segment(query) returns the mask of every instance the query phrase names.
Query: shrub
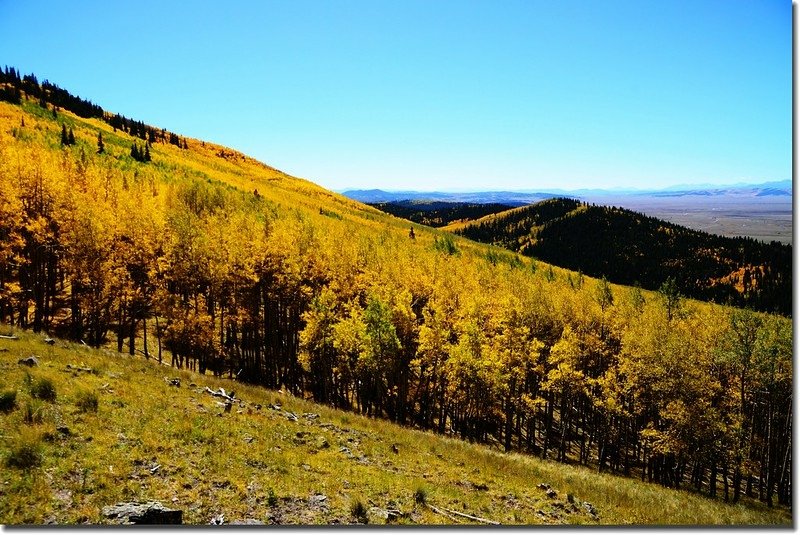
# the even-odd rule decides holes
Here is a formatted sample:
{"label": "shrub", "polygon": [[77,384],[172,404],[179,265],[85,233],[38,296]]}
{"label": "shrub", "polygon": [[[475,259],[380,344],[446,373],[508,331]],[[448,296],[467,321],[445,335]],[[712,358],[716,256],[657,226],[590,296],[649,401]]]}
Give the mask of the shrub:
{"label": "shrub", "polygon": [[6,460],[6,466],[13,468],[17,468],[25,470],[38,466],[42,463],[43,456],[41,450],[41,446],[38,440],[23,439],[13,446]]}
{"label": "shrub", "polygon": [[434,238],[434,249],[442,253],[449,255],[457,255],[459,252],[451,236],[449,235],[444,235],[440,240],[439,236]]}
{"label": "shrub", "polygon": [[98,408],[98,397],[94,392],[84,391],[79,391],[76,397],[76,405],[81,412],[97,412]]}
{"label": "shrub", "polygon": [[270,507],[276,506],[278,502],[278,498],[271,487],[268,491],[268,493],[267,502]]}
{"label": "shrub", "polygon": [[51,402],[56,400],[56,390],[52,380],[45,378],[40,378],[33,381],[31,385],[31,395],[36,398]]}
{"label": "shrub", "polygon": [[16,397],[17,393],[16,390],[8,390],[0,393],[0,412],[9,412],[13,410],[16,406]]}
{"label": "shrub", "polygon": [[427,493],[425,489],[420,487],[421,488],[417,488],[414,494],[414,500],[416,504],[422,505],[426,504],[427,498]]}
{"label": "shrub", "polygon": [[367,514],[367,510],[365,506],[361,500],[357,499],[350,505],[350,512],[352,517],[356,520],[363,523],[368,523]]}

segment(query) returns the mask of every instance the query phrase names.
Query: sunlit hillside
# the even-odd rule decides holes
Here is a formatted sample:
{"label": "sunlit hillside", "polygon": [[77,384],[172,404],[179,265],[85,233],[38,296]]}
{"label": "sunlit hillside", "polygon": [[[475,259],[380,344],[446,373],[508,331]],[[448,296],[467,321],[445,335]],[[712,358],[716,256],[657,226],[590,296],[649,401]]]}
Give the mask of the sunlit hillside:
{"label": "sunlit hillside", "polygon": [[[4,462],[0,482],[0,524],[71,524],[120,522],[103,514],[103,508],[122,501],[156,501],[181,513],[184,524],[392,524],[415,525],[568,524],[591,525],[643,523],[686,524],[789,524],[787,509],[752,503],[734,505],[684,492],[517,454],[508,454],[311,403],[290,395],[182,370],[172,370],[149,361],[59,340],[48,346],[39,335],[3,327],[0,345],[0,462]],[[17,361],[35,354],[38,364],[30,368]],[[225,398],[211,394],[221,390],[235,397],[229,410]]]}
{"label": "sunlit hillside", "polygon": [[[687,300],[670,284],[655,292],[616,285],[391,216],[274,169],[227,148],[189,138],[174,144],[132,135],[98,118],[88,119],[23,96],[21,104],[0,104],[0,322],[162,362],[199,373],[275,389],[334,407],[500,449],[575,465],[750,505],[757,499],[785,511],[791,502],[792,325],[786,318]],[[613,522],[653,522],[652,516],[620,515]]]}
{"label": "sunlit hillside", "polygon": [[510,250],[623,284],[636,284],[655,290],[668,278],[674,279],[681,293],[692,297],[792,316],[792,246],[775,242],[765,243],[754,239],[724,237],[695,230],[622,208],[592,205],[569,198],[556,198],[470,220],[450,223],[446,228],[468,238],[505,247]]}

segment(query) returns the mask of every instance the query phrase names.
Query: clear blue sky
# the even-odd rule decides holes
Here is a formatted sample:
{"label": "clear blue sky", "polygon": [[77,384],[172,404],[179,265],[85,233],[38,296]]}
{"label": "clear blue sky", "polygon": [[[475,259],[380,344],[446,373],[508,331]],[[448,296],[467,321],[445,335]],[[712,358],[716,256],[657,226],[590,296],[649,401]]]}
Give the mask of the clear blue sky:
{"label": "clear blue sky", "polygon": [[672,184],[758,182],[791,178],[791,3],[786,0],[701,0],[568,2],[548,0],[498,1],[280,0],[184,2],[152,1],[0,1],[0,63],[35,73],[110,110],[186,135],[221,143],[249,154],[283,170],[333,189],[358,188],[463,190],[604,187],[658,187]]}

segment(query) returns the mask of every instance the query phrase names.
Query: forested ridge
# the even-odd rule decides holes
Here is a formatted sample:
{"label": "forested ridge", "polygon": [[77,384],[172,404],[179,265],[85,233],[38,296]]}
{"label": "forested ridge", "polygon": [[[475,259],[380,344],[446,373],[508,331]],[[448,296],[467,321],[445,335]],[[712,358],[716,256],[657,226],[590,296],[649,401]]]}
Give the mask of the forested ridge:
{"label": "forested ridge", "polygon": [[655,290],[669,277],[674,279],[680,292],[690,297],[788,315],[792,314],[792,246],[776,242],[766,243],[750,238],[729,238],[687,228],[623,208],[591,205],[573,199],[557,198],[510,210],[455,226],[454,231],[473,240],[495,244],[535,258],[596,277],[605,277],[616,283],[630,285],[639,284],[645,288]]}
{"label": "forested ridge", "polygon": [[[737,500],[744,494],[772,503],[791,504],[792,326],[786,318],[683,299],[671,278],[655,292],[617,286],[421,226],[410,237],[408,224],[220,146],[185,138],[181,145],[148,140],[149,161],[133,158],[131,146],[140,139],[98,118],[85,119],[28,95],[23,88],[18,104],[0,104],[0,321],[69,337],[97,347],[113,342],[119,350],[310,397],[341,408],[515,450]],[[64,126],[73,133],[75,143],[60,143]]]}
{"label": "forested ridge", "polygon": [[375,203],[369,203],[369,205],[389,214],[420,224],[433,227],[441,227],[457,221],[476,219],[491,214],[506,211],[514,206],[498,203],[477,203],[434,201],[418,201],[408,200],[406,201],[399,201]]}

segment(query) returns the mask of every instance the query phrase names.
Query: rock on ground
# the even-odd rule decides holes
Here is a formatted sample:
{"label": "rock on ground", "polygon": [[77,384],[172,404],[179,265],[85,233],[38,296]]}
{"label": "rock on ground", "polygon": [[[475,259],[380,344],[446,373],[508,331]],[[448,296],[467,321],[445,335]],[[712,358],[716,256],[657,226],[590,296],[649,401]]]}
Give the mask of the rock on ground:
{"label": "rock on ground", "polygon": [[182,516],[183,512],[180,510],[166,508],[160,502],[151,501],[147,502],[123,502],[110,506],[104,507],[101,512],[105,517],[118,520],[122,523],[139,524],[173,525],[182,524]]}

